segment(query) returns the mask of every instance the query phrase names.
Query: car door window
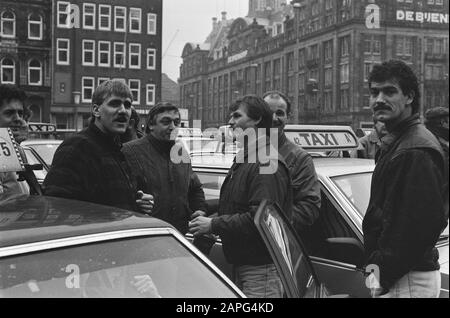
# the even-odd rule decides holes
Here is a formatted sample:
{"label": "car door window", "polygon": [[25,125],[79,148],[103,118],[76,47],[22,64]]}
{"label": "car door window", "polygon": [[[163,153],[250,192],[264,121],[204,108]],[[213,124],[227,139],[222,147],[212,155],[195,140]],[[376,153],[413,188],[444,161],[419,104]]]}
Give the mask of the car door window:
{"label": "car door window", "polygon": [[280,209],[276,206],[263,202],[260,207],[255,219],[255,223],[268,248],[274,262],[277,266],[278,271],[281,277],[288,296],[293,297],[308,298],[317,297],[320,290],[320,284],[315,275],[311,264],[303,246],[301,244],[288,223],[283,217]]}

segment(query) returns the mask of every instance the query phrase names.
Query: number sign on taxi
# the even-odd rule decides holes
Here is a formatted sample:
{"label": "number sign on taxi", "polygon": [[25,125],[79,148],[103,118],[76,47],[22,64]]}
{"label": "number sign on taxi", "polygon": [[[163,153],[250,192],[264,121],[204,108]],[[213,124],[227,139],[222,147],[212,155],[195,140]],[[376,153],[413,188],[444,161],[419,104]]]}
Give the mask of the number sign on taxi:
{"label": "number sign on taxi", "polygon": [[0,172],[24,171],[23,161],[21,157],[11,131],[9,128],[0,128]]}
{"label": "number sign on taxi", "polygon": [[345,129],[341,129],[337,128],[327,130],[327,129],[322,130],[316,129],[286,129],[286,135],[289,140],[305,149],[327,150],[352,149],[356,148],[358,145],[357,139],[351,128]]}

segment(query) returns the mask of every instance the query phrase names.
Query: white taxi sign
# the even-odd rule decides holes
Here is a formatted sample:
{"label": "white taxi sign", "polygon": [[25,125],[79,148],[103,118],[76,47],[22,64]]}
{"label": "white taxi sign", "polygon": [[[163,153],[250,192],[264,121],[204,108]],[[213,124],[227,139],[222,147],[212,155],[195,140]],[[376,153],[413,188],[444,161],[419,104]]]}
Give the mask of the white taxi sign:
{"label": "white taxi sign", "polygon": [[285,134],[289,140],[307,150],[333,151],[334,150],[350,150],[358,148],[358,139],[350,126],[323,126],[301,125],[287,125],[285,128]]}
{"label": "white taxi sign", "polygon": [[24,170],[24,166],[22,158],[20,155],[18,148],[12,134],[11,130],[8,128],[0,128],[0,172],[10,172],[15,171],[15,172]]}
{"label": "white taxi sign", "polygon": [[29,123],[28,126],[30,132],[36,132],[51,133],[56,132],[56,126],[55,124],[39,123]]}

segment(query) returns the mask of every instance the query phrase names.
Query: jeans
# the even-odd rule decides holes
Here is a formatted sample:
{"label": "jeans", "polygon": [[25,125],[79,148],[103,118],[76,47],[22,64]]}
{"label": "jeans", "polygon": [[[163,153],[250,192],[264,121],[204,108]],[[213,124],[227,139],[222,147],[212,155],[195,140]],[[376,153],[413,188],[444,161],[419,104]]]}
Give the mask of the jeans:
{"label": "jeans", "polygon": [[281,279],[274,264],[267,264],[269,265],[254,266],[250,265],[234,266],[233,269],[234,280],[236,285],[240,288],[247,297],[252,298],[283,298],[283,287]]}
{"label": "jeans", "polygon": [[441,276],[439,271],[432,271],[426,272],[412,271],[407,274],[398,280],[391,288],[388,293],[383,295],[379,296],[379,298],[438,298],[440,293],[441,283]]}

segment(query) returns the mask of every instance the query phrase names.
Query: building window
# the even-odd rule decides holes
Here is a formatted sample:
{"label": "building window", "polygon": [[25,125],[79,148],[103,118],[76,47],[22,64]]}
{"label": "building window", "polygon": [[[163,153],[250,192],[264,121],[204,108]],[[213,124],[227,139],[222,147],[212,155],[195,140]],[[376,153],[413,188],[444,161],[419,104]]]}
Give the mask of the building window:
{"label": "building window", "polygon": [[30,85],[34,85],[38,86],[42,85],[42,65],[38,60],[34,59],[33,59],[29,61],[28,66],[28,84]]}
{"label": "building window", "polygon": [[350,36],[347,36],[340,39],[340,49],[341,57],[346,57],[350,55]]}
{"label": "building window", "polygon": [[129,27],[130,33],[141,33],[141,9],[139,8],[130,8],[129,13],[130,14],[129,21]]}
{"label": "building window", "polygon": [[110,31],[111,29],[111,6],[109,5],[99,5],[99,30]]}
{"label": "building window", "polygon": [[333,71],[331,67],[328,67],[324,69],[324,83],[326,87],[328,87],[332,86],[333,83],[332,78]]}
{"label": "building window", "polygon": [[349,83],[349,64],[347,63],[340,65],[340,82],[343,83]]}
{"label": "building window", "polygon": [[92,95],[94,91],[95,78],[93,77],[82,77],[82,102],[85,103],[91,103],[92,101]]}
{"label": "building window", "polygon": [[70,61],[70,40],[68,39],[57,39],[57,64],[60,65],[68,65],[70,64],[69,59]]}
{"label": "building window", "polygon": [[374,36],[365,35],[364,46],[364,52],[367,54],[381,55],[381,41],[378,37]]}
{"label": "building window", "polygon": [[412,37],[397,37],[396,40],[396,52],[397,56],[412,56],[412,48],[413,46],[412,41]]}
{"label": "building window", "polygon": [[42,40],[43,35],[42,30],[43,32],[43,19],[41,15],[32,13],[34,14],[29,14],[28,21],[28,38],[32,40]]}
{"label": "building window", "polygon": [[333,41],[331,40],[324,42],[324,53],[325,61],[331,61],[333,58]]}
{"label": "building window", "polygon": [[305,83],[306,83],[305,79],[305,75],[304,73],[300,73],[298,76],[298,87],[299,91],[304,91],[305,89]]}
{"label": "building window", "polygon": [[6,58],[4,58],[1,62],[1,83],[4,84],[15,84],[15,63],[12,59]]}
{"label": "building window", "polygon": [[305,49],[301,49],[300,51],[299,49],[299,53],[298,66],[299,68],[303,68],[305,65]]}
{"label": "building window", "polygon": [[435,65],[427,64],[425,67],[425,79],[428,80],[440,80],[444,79],[444,73],[443,66],[441,65]]}
{"label": "building window", "polygon": [[373,62],[364,62],[364,81],[367,82],[368,82],[368,80],[369,76],[374,64]]}
{"label": "building window", "polygon": [[348,89],[344,89],[340,91],[342,92],[341,93],[340,104],[341,109],[348,109],[349,107],[349,91]]}
{"label": "building window", "polygon": [[147,26],[147,33],[151,35],[155,35],[157,32],[157,15],[152,13],[149,13],[147,16],[148,23]]}
{"label": "building window", "polygon": [[96,13],[96,8],[95,4],[91,3],[84,3],[83,6],[83,28],[86,29],[94,29],[95,31]]}
{"label": "building window", "polygon": [[98,44],[98,66],[105,67],[109,67],[110,65],[110,42],[106,41],[99,41]]}
{"label": "building window", "polygon": [[97,81],[98,84],[96,85],[99,86],[103,83],[109,80],[111,80],[107,77],[99,77]]}
{"label": "building window", "polygon": [[114,26],[114,30],[120,32],[126,32],[126,7],[122,7],[116,6],[114,8],[115,13]]}
{"label": "building window", "polygon": [[154,84],[147,84],[146,87],[146,105],[152,106],[155,105],[155,91],[156,89]]}
{"label": "building window", "polygon": [[155,70],[156,68],[156,49],[147,49],[147,69],[151,70]]}
{"label": "building window", "polygon": [[15,37],[16,30],[15,29],[16,24],[15,15],[13,12],[9,11],[5,11],[1,13],[0,34],[3,37],[7,37],[11,38]]}
{"label": "building window", "polygon": [[57,22],[57,26],[60,28],[69,28],[70,26],[70,10],[71,10],[69,2],[58,1],[57,6],[57,15],[58,19]]}
{"label": "building window", "polygon": [[141,65],[141,44],[129,44],[129,68],[134,69],[140,69]]}
{"label": "building window", "polygon": [[125,43],[119,42],[115,42],[114,45],[114,67],[119,68],[125,68],[126,66],[126,47]]}
{"label": "building window", "polygon": [[140,105],[140,80],[132,79],[130,79],[128,85],[132,94],[133,98],[133,105]]}
{"label": "building window", "polygon": [[82,53],[83,51],[82,58],[82,65],[85,66],[95,66],[95,41],[91,40],[83,40],[82,43]]}

